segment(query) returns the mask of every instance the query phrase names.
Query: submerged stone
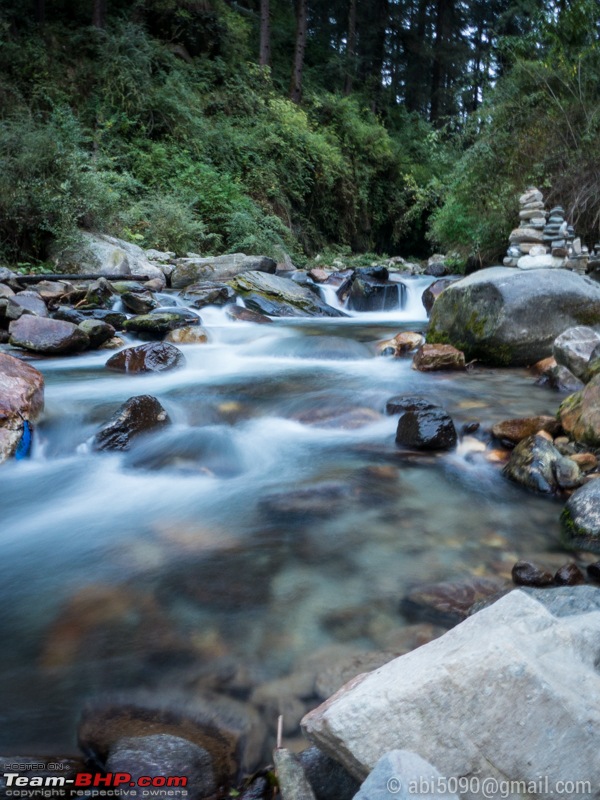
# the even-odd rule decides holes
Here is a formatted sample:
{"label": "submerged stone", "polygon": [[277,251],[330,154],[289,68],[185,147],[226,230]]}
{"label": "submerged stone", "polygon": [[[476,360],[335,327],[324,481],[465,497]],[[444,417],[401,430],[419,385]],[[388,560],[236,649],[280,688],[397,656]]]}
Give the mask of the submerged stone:
{"label": "submerged stone", "polygon": [[108,360],[105,365],[108,369],[125,372],[139,373],[146,372],[161,372],[185,365],[183,353],[171,344],[165,343],[149,343],[133,347],[127,348],[117,353]]}
{"label": "submerged stone", "polygon": [[138,435],[164,427],[170,422],[166,411],[155,397],[143,395],[130,398],[117,412],[113,417],[94,437],[94,447],[99,450],[125,450],[130,448],[132,439]]}

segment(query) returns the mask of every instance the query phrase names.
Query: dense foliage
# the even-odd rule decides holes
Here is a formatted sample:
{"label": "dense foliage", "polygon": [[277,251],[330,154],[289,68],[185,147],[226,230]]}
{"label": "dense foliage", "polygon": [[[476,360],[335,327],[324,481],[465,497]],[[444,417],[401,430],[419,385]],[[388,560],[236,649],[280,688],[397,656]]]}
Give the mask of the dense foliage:
{"label": "dense foliage", "polygon": [[[594,0],[558,4],[544,0],[333,0],[329,3],[252,0],[29,0],[0,0],[0,255],[11,261],[42,261],[83,227],[102,229],[149,247],[206,253],[229,250],[278,254],[284,249],[300,259],[324,248],[423,255],[435,245],[486,261],[497,258],[514,217],[516,198],[527,182],[540,184],[551,200],[562,201],[584,235],[595,235],[600,205],[600,174],[595,160],[600,114],[598,23]],[[306,15],[306,48],[297,48],[302,13]],[[293,55],[295,67],[293,101],[289,91]]]}

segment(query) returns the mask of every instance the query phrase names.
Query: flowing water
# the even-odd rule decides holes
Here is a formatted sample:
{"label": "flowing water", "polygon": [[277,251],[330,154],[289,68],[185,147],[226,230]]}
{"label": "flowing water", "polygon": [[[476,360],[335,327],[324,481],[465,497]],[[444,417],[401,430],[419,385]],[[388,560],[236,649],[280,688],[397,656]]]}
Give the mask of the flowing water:
{"label": "flowing water", "polygon": [[[527,370],[494,370],[478,367],[467,373],[422,374],[411,369],[411,358],[377,357],[375,343],[402,330],[425,330],[427,320],[420,299],[424,279],[408,280],[401,309],[332,319],[279,319],[271,326],[229,321],[220,308],[201,311],[210,343],[185,347],[186,367],[157,375],[126,375],[105,371],[106,351],[32,362],[46,375],[46,411],[36,430],[32,458],[2,466],[0,501],[2,509],[0,727],[0,748],[7,753],[74,748],[76,722],[83,700],[100,691],[177,682],[180,675],[242,666],[261,681],[287,673],[299,658],[341,637],[335,613],[358,619],[366,610],[369,624],[343,632],[344,641],[362,648],[380,648],[387,632],[407,623],[399,613],[399,600],[408,589],[423,582],[505,573],[517,557],[557,549],[559,505],[512,487],[475,447],[473,438],[463,440],[455,452],[424,458],[402,452],[394,444],[396,420],[383,412],[391,395],[419,393],[446,407],[457,425],[478,420],[484,428],[507,417],[556,412],[557,395],[536,385]],[[173,425],[139,442],[128,453],[96,453],[90,449],[90,438],[127,398],[139,394],[155,395],[168,411]]]}

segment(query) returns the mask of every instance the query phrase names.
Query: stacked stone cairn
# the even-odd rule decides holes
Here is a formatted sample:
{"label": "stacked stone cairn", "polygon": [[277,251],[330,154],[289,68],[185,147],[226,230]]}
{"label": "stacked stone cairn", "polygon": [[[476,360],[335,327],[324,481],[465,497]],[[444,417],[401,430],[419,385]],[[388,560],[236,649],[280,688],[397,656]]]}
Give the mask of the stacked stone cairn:
{"label": "stacked stone cairn", "polygon": [[520,198],[519,226],[512,231],[509,238],[509,247],[504,262],[505,266],[523,269],[550,268],[565,268],[584,274],[588,268],[589,254],[587,249],[575,235],[574,227],[565,220],[563,207],[557,206],[546,212],[542,193],[536,188],[529,188]]}

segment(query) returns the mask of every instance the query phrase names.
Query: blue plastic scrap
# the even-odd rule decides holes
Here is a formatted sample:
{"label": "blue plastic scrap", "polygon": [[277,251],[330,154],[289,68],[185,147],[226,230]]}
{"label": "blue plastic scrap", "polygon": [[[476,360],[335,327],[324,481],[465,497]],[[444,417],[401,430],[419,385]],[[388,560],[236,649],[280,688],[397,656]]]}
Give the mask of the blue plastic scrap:
{"label": "blue plastic scrap", "polygon": [[32,442],[32,430],[31,426],[27,420],[23,420],[23,432],[14,456],[16,460],[21,460],[27,458],[30,454]]}

